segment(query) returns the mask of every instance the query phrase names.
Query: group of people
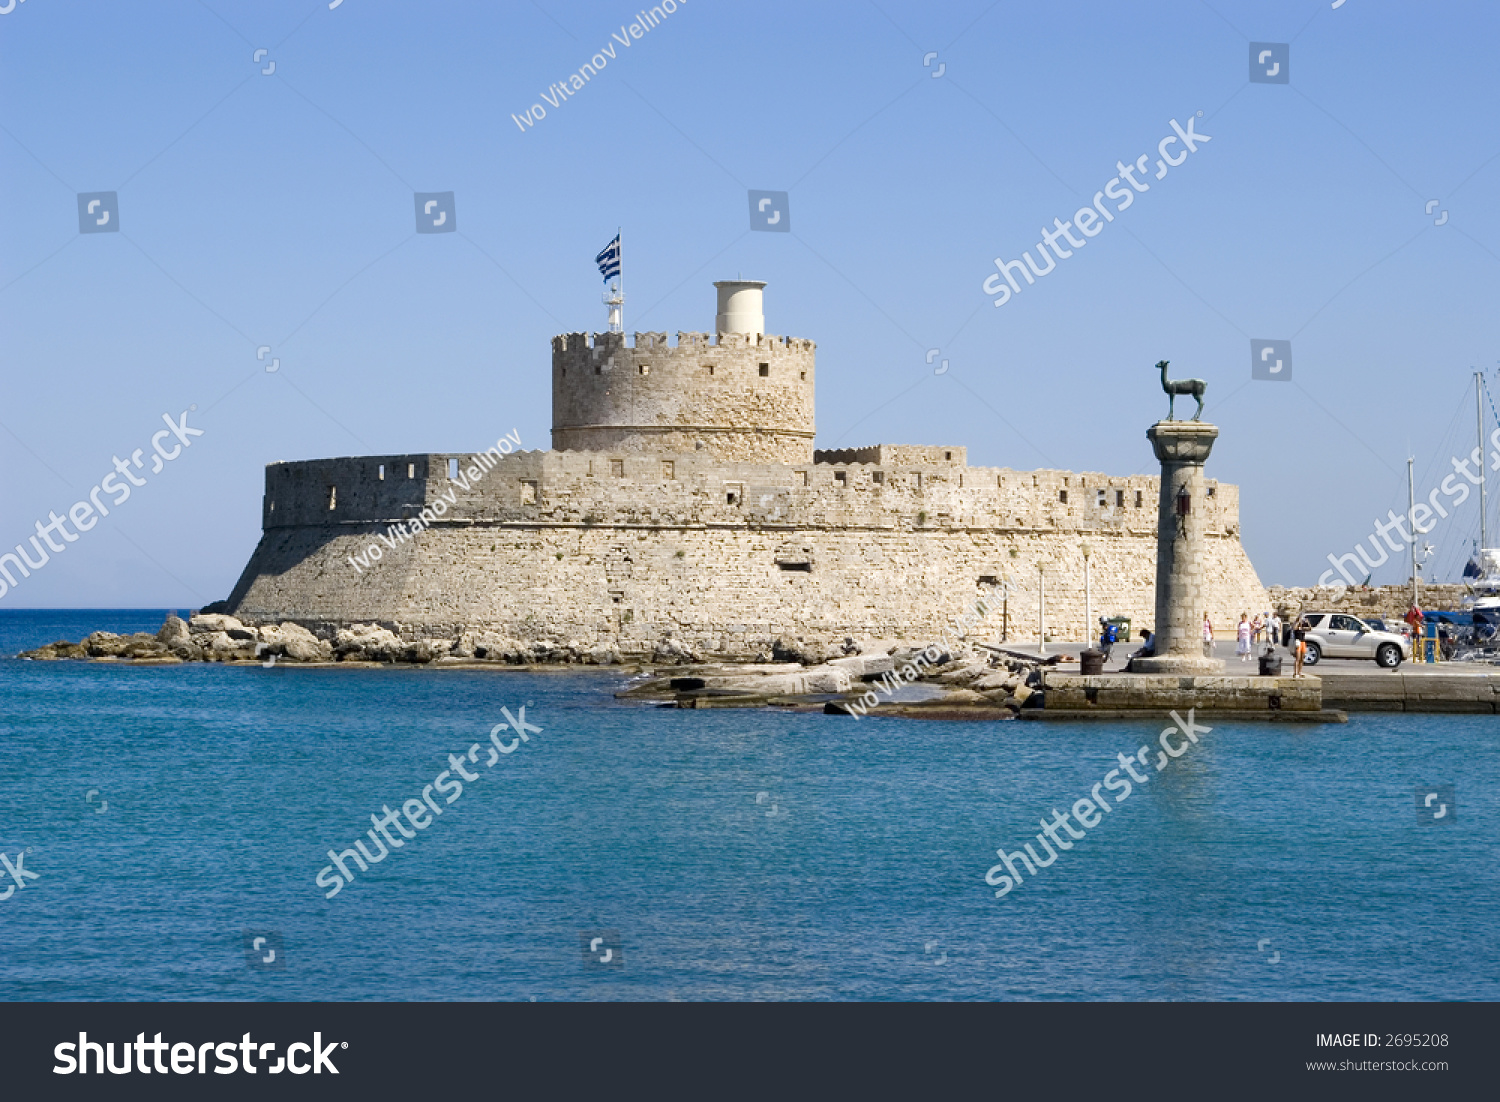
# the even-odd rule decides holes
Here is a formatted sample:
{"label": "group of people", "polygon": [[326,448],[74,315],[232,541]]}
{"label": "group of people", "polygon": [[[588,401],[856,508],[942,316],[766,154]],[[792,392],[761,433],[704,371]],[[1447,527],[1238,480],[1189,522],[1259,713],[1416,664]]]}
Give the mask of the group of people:
{"label": "group of people", "polygon": [[[1294,663],[1293,677],[1302,678],[1306,647],[1305,635],[1312,628],[1304,616],[1284,620],[1274,611],[1268,611],[1251,619],[1247,613],[1242,613],[1236,628],[1236,653],[1242,662],[1251,662],[1253,647],[1264,640],[1267,655],[1278,645],[1287,646],[1292,652]],[[1205,611],[1202,623],[1203,652],[1205,657],[1212,657],[1215,636],[1210,615]],[[1101,617],[1100,649],[1108,656],[1112,644],[1117,641],[1116,628]],[[1131,659],[1154,656],[1154,635],[1144,628],[1139,633],[1144,645],[1130,655]],[[1404,618],[1416,636],[1420,636],[1425,618],[1420,609],[1414,604]],[[1128,661],[1125,668],[1128,673],[1131,667]]]}
{"label": "group of people", "polygon": [[[1277,645],[1287,646],[1292,652],[1294,663],[1293,678],[1303,677],[1303,666],[1307,650],[1305,637],[1311,626],[1305,617],[1298,615],[1295,620],[1283,620],[1275,611],[1269,611],[1250,620],[1247,613],[1242,613],[1236,629],[1236,652],[1242,662],[1251,662],[1253,646],[1261,642],[1263,635],[1266,648],[1263,654],[1270,654]],[[1204,656],[1212,656],[1213,625],[1206,611],[1203,618]]]}
{"label": "group of people", "polygon": [[[1271,610],[1250,619],[1247,613],[1242,613],[1236,629],[1236,652],[1242,662],[1251,662],[1253,646],[1260,643],[1263,635],[1268,647],[1274,647],[1281,639],[1285,626],[1279,615]],[[1213,628],[1209,616],[1205,611],[1203,624],[1205,651],[1206,656],[1210,655],[1213,638]]]}

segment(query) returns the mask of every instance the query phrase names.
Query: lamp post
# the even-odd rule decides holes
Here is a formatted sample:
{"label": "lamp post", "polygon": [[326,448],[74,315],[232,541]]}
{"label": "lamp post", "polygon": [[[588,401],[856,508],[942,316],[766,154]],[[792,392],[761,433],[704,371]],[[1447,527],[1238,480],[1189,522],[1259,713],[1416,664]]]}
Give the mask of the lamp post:
{"label": "lamp post", "polygon": [[1038,613],[1039,653],[1045,655],[1045,644],[1046,640],[1045,625],[1045,579],[1044,566],[1043,562],[1038,562],[1037,567],[1039,574],[1039,596]]}
{"label": "lamp post", "polygon": [[1081,547],[1084,565],[1085,600],[1086,606],[1084,642],[1085,646],[1090,645],[1093,619],[1092,615],[1090,566],[1091,548],[1088,542],[1084,542]]}

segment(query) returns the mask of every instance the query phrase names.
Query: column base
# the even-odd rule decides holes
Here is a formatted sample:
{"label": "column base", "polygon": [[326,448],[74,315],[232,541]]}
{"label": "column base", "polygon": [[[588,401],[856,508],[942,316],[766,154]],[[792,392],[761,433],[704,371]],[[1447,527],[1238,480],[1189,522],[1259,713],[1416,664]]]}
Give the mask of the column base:
{"label": "column base", "polygon": [[1195,655],[1166,655],[1166,656],[1132,659],[1132,671],[1150,674],[1212,675],[1223,673],[1226,664],[1223,660]]}

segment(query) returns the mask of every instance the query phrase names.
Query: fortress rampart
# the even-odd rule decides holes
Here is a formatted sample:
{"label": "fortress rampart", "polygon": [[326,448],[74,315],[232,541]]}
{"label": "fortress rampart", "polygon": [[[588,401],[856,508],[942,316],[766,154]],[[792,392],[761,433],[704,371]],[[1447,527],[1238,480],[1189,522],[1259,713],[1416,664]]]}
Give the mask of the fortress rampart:
{"label": "fortress rampart", "polygon": [[814,429],[815,344],[809,340],[760,334],[678,332],[678,344],[669,345],[666,332],[635,333],[633,346],[620,333],[571,333],[552,339],[553,415],[552,444],[557,450],[593,450],[677,452],[705,450],[722,459],[806,464],[812,460]]}
{"label": "fortress rampart", "polygon": [[[467,489],[449,478],[450,463],[472,464],[469,454],[362,457],[268,466],[264,537],[229,602],[238,616],[321,625],[376,621],[413,636],[488,629],[521,639],[618,643],[625,653],[646,653],[667,636],[730,657],[753,657],[783,634],[829,643],[848,636],[936,637],[985,584],[1009,580],[1009,605],[984,625],[987,638],[997,638],[1007,618],[1011,638],[1035,641],[1041,581],[1045,575],[1048,633],[1062,639],[1084,636],[1083,546],[1090,546],[1094,616],[1119,613],[1148,626],[1152,614],[1157,480],[1153,477],[1110,478],[1104,474],[927,465],[725,463],[699,452],[674,454],[526,452],[509,455]],[[1215,622],[1263,607],[1266,596],[1240,546],[1237,488],[1210,482],[1208,528]],[[387,548],[377,534],[427,509],[433,527]],[[383,559],[358,573],[347,560],[375,543],[383,548]]]}

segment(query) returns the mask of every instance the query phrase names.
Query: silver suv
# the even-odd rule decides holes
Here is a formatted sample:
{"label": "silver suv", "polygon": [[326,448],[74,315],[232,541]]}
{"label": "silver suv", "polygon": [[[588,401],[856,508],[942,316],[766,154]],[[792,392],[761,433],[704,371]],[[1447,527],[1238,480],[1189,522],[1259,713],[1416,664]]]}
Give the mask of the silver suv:
{"label": "silver suv", "polygon": [[1306,644],[1305,665],[1316,665],[1322,657],[1339,658],[1373,659],[1383,668],[1394,668],[1410,657],[1410,643],[1404,635],[1375,629],[1355,617],[1340,613],[1312,612],[1302,614],[1310,627],[1305,633]]}

